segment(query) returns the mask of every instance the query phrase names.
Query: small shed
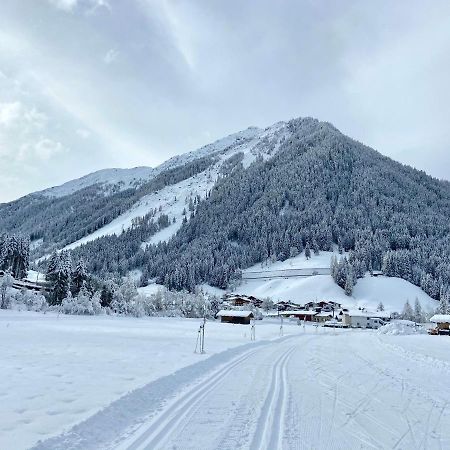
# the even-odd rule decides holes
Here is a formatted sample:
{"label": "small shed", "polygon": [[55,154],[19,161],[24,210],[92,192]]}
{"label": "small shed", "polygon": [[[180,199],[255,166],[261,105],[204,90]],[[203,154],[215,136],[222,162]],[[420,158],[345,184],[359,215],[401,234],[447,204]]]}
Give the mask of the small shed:
{"label": "small shed", "polygon": [[254,315],[252,311],[230,310],[220,310],[216,316],[221,319],[222,323],[245,324],[250,324],[251,319],[253,319]]}

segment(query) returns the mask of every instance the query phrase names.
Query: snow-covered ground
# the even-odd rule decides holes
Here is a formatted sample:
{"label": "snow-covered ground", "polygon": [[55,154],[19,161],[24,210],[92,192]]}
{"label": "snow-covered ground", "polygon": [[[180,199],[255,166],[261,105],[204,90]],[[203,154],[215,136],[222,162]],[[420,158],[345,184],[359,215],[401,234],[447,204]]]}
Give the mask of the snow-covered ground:
{"label": "snow-covered ground", "polygon": [[423,335],[385,336],[369,330],[337,330],[298,326],[292,322],[285,322],[283,339],[279,337],[279,323],[275,320],[256,324],[256,342],[250,342],[250,327],[207,322],[206,355],[193,354],[200,320],[148,318],[80,317],[6,311],[0,311],[0,339],[2,343],[0,437],[0,448],[25,449],[42,440],[39,449],[79,448],[84,450],[98,448],[274,449],[281,448],[450,448],[450,340],[445,337]]}
{"label": "snow-covered ground", "polygon": [[[214,323],[207,323],[206,347],[207,355],[193,354],[200,320],[189,319],[149,318],[141,319],[104,316],[85,317],[0,310],[0,341],[1,345],[0,384],[0,449],[26,449],[39,440],[59,433],[82,421],[130,391],[224,350],[250,342],[249,326],[236,326]],[[276,338],[279,333],[279,325],[275,323],[257,323],[257,339]],[[298,332],[298,326],[294,324],[286,327],[286,334]]]}
{"label": "snow-covered ground", "polygon": [[[434,311],[439,304],[418,287],[402,279],[381,276],[375,277],[368,276],[358,280],[351,297],[346,296],[343,289],[336,285],[330,275],[320,275],[308,277],[289,277],[278,277],[263,279],[249,279],[243,280],[242,284],[236,288],[236,292],[263,298],[269,297],[276,301],[287,300],[302,304],[310,301],[321,300],[332,300],[350,308],[364,307],[370,310],[375,310],[381,301],[388,312],[401,312],[407,299],[413,307],[416,297],[420,301],[422,308],[426,311]],[[308,261],[303,254],[282,262],[278,261],[267,266],[256,265],[243,271],[244,275],[254,272],[266,272],[270,275],[280,271],[287,274],[290,269],[298,269],[325,268],[330,267],[332,252],[321,252],[318,256],[313,255]],[[336,252],[336,256],[341,257]]]}
{"label": "snow-covered ground", "polygon": [[26,449],[41,440],[35,447],[40,450],[69,449],[260,449],[337,448],[346,449],[417,448],[440,449],[450,448],[450,340],[443,336],[414,335],[392,336],[366,330],[337,330],[299,326],[285,321],[284,337],[279,338],[279,322],[258,322],[256,326],[256,342],[250,342],[249,326],[207,323],[206,355],[193,354],[199,320],[174,319],[124,319],[109,317],[66,317],[0,311],[0,338],[4,347],[2,355],[0,395],[2,402],[0,428],[0,448]]}
{"label": "snow-covered ground", "polygon": [[332,256],[336,256],[338,259],[349,255],[345,254],[340,254],[337,252],[330,252],[322,251],[317,255],[312,254],[309,259],[306,258],[304,252],[295,257],[286,259],[285,261],[278,261],[271,263],[257,264],[241,271],[245,274],[259,272],[287,272],[294,269],[314,269],[318,268],[325,269],[330,269]]}

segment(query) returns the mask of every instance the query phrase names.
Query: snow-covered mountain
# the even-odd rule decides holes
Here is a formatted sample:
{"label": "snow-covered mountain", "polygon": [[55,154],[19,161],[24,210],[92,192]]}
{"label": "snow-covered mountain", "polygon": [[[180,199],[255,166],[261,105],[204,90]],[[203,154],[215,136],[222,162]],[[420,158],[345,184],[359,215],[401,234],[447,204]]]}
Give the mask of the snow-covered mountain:
{"label": "snow-covered mountain", "polygon": [[0,207],[0,230],[30,235],[33,245],[33,258],[39,258],[55,250],[71,249],[74,258],[82,257],[87,261],[89,270],[101,276],[127,275],[131,270],[142,274],[142,283],[154,279],[176,289],[192,289],[198,284],[204,283],[223,288],[236,276],[236,271],[266,260],[283,261],[300,253],[307,247],[321,252],[337,246],[351,252],[351,260],[341,271],[346,276],[336,276],[339,286],[344,287],[346,277],[359,277],[368,269],[383,269],[389,275],[400,277],[422,288],[435,299],[450,292],[450,221],[450,185],[390,159],[342,134],[330,124],[309,118],[301,118],[275,124],[265,129],[251,127],[189,153],[172,158],[156,168],[108,169],[42,192],[32,194]]}
{"label": "snow-covered mountain", "polygon": [[125,169],[119,168],[105,169],[97,171],[74,180],[69,181],[59,186],[52,187],[40,192],[44,195],[51,197],[63,197],[74,193],[80,190],[97,184],[107,186],[117,186],[121,189],[134,188],[141,185],[150,179],[153,175],[154,169],[150,167],[137,167],[135,168]]}
{"label": "snow-covered mountain", "polygon": [[98,184],[106,187],[110,187],[112,192],[126,189],[139,187],[162,172],[182,166],[199,158],[222,154],[229,156],[242,151],[245,155],[245,162],[248,166],[258,154],[268,157],[276,152],[276,147],[286,126],[286,122],[280,122],[265,129],[252,127],[218,140],[197,150],[173,157],[155,168],[148,167],[120,168],[103,169],[54,187],[48,188],[39,193],[51,197],[63,197],[74,193],[82,189]]}
{"label": "snow-covered mountain", "polygon": [[[148,243],[156,243],[167,240],[180,228],[184,216],[183,212],[189,205],[191,199],[204,199],[231,158],[240,155],[240,161],[247,168],[258,156],[266,160],[275,155],[279,147],[288,134],[286,122],[280,122],[265,129],[252,127],[218,140],[197,150],[173,157],[156,168],[142,167],[127,169],[104,169],[54,187],[27,196],[14,202],[0,206],[0,210],[6,213],[0,219],[0,226],[7,231],[15,230],[24,233],[30,233],[37,255],[46,255],[51,250],[64,248],[72,249],[103,236],[118,235],[131,228],[135,220],[157,210],[153,217],[156,221],[162,216],[170,216],[172,222],[171,226],[142,242],[143,247]],[[160,183],[158,179],[170,178],[170,174],[209,159],[194,173],[188,171],[186,175]],[[60,225],[70,221],[70,229]],[[51,233],[47,231],[41,228],[51,229]]]}

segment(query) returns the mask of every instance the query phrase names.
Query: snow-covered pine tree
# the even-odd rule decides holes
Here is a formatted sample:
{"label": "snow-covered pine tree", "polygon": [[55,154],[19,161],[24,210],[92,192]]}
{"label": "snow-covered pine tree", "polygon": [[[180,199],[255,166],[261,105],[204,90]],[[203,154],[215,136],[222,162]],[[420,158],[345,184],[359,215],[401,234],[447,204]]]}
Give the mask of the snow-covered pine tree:
{"label": "snow-covered pine tree", "polygon": [[311,248],[309,242],[307,242],[305,248],[305,255],[306,259],[310,259],[311,257]]}
{"label": "snow-covered pine tree", "polygon": [[425,320],[425,316],[422,309],[421,305],[418,298],[416,296],[414,307],[414,321],[417,323],[423,323]]}
{"label": "snow-covered pine tree", "polygon": [[409,300],[407,300],[403,308],[403,310],[401,316],[402,319],[407,320],[414,321],[414,312],[409,302]]}
{"label": "snow-covered pine tree", "polygon": [[320,253],[319,245],[318,244],[316,240],[317,239],[313,239],[312,243],[312,247],[314,254],[315,255],[319,255]]}
{"label": "snow-covered pine tree", "polygon": [[53,254],[50,259],[46,277],[53,285],[53,289],[50,298],[50,305],[56,305],[61,304],[62,300],[68,297],[68,292],[70,289],[72,269],[72,265],[70,252],[64,251],[62,252]]}
{"label": "snow-covered pine tree", "polygon": [[353,292],[354,282],[353,271],[351,267],[350,265],[347,271],[344,289],[347,296],[351,296]]}
{"label": "snow-covered pine tree", "polygon": [[450,312],[449,306],[448,297],[447,295],[443,295],[440,300],[438,310],[437,310],[439,314],[449,314]]}
{"label": "snow-covered pine tree", "polygon": [[117,287],[113,280],[107,280],[103,285],[100,294],[100,302],[102,307],[106,308],[110,307],[113,300],[114,292],[116,291]]}
{"label": "snow-covered pine tree", "polygon": [[9,290],[10,290],[13,284],[14,280],[12,276],[8,271],[1,279],[0,277],[0,307],[1,309],[5,309],[9,308],[11,297]]}
{"label": "snow-covered pine tree", "polygon": [[77,263],[74,270],[73,269],[72,278],[71,288],[73,296],[77,296],[82,286],[87,282],[88,276],[86,265],[83,259],[84,258],[80,258]]}

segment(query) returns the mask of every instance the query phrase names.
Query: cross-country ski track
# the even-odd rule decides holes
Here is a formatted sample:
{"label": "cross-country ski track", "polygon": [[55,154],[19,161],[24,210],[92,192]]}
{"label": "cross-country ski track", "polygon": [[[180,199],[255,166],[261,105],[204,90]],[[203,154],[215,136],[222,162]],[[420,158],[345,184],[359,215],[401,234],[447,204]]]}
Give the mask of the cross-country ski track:
{"label": "cross-country ski track", "polygon": [[450,365],[448,361],[434,359],[413,347],[406,349],[373,332],[319,329],[276,340],[252,343],[213,356],[152,383],[125,396],[64,435],[42,442],[35,448],[44,449],[86,449],[93,448],[130,450],[155,449],[366,449],[450,449]]}

